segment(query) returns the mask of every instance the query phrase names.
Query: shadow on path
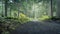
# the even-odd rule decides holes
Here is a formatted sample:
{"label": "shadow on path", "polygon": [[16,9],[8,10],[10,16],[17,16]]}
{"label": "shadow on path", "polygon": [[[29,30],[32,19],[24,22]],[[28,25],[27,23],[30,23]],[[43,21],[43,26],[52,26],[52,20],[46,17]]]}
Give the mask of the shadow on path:
{"label": "shadow on path", "polygon": [[60,34],[60,24],[47,22],[39,22],[35,21],[31,21],[29,22],[28,22],[17,27],[15,31],[14,29],[13,33],[12,31],[11,34]]}

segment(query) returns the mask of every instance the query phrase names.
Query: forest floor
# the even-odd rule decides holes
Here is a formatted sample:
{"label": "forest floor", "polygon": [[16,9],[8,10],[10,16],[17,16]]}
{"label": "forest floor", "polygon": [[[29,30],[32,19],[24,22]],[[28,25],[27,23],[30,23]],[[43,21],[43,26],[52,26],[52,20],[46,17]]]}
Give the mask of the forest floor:
{"label": "forest floor", "polygon": [[[16,29],[10,32],[10,34],[60,34],[60,20],[53,21],[53,20],[46,20],[46,21],[29,21],[30,22],[24,23],[24,24],[17,24],[18,23],[18,21],[14,21],[14,20],[9,20],[10,19],[7,20],[2,18],[2,19],[0,18],[0,21],[2,21],[3,20],[3,22],[10,22],[10,23],[14,23],[12,25],[15,25],[13,27],[16,26],[16,23],[18,26],[17,27]],[[7,23],[8,24],[8,23]],[[7,25],[8,26],[8,25]]]}
{"label": "forest floor", "polygon": [[[56,22],[58,21],[49,21],[51,22],[47,21],[41,22],[35,21],[31,21],[24,24],[20,25],[15,29],[17,30],[12,31],[11,34],[60,34],[60,24],[58,23]],[[59,20],[59,22],[60,22],[60,21]]]}

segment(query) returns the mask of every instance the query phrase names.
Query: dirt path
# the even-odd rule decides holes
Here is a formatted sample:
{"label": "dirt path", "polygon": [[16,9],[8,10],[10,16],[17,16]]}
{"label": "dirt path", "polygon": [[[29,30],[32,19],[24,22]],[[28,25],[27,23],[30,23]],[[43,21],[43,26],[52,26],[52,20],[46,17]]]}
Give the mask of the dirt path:
{"label": "dirt path", "polygon": [[26,23],[19,26],[17,28],[15,31],[11,32],[11,34],[60,34],[60,24],[47,22],[42,22],[32,21],[27,23]]}

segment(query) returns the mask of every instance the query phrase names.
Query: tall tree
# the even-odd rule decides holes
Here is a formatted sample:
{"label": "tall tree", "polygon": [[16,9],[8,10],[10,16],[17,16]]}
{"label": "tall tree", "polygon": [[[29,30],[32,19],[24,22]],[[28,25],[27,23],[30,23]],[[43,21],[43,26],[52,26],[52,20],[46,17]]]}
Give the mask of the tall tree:
{"label": "tall tree", "polygon": [[53,6],[52,8],[52,2],[54,1],[51,0],[51,17],[53,17],[53,8],[52,10]]}
{"label": "tall tree", "polygon": [[60,18],[60,0],[57,0],[57,12],[56,13],[58,18]]}
{"label": "tall tree", "polygon": [[8,0],[5,0],[5,15],[7,18],[7,8]]}

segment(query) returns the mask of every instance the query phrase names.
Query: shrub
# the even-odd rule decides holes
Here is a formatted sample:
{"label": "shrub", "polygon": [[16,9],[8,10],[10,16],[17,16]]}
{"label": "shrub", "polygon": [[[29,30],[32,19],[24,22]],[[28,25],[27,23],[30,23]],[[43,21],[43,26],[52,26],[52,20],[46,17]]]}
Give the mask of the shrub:
{"label": "shrub", "polygon": [[11,19],[18,20],[18,18],[14,17],[5,17],[5,19]]}
{"label": "shrub", "polygon": [[19,17],[19,21],[22,23],[24,23],[28,21],[29,21],[29,17],[28,17],[24,14],[20,13]]}
{"label": "shrub", "polygon": [[43,16],[37,19],[42,20],[46,20],[50,18],[50,17],[46,15],[41,15]]}

